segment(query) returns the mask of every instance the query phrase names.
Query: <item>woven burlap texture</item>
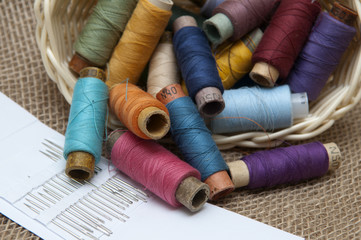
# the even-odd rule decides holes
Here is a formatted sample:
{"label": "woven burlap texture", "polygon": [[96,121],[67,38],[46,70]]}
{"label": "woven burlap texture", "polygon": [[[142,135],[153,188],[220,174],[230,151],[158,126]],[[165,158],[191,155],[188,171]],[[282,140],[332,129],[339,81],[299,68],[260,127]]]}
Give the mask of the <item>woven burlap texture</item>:
{"label": "woven burlap texture", "polygon": [[[237,190],[229,196],[213,204],[291,233],[310,239],[361,239],[361,126],[361,106],[354,109],[337,122],[331,129],[314,139],[307,141],[336,142],[339,146],[343,155],[342,165],[338,170],[321,178],[293,185],[285,185],[265,190]],[[34,33],[36,23],[32,7],[33,2],[29,0],[1,0],[0,5],[1,30],[0,53],[1,64],[0,77],[0,90],[38,118],[44,123],[61,133],[65,132],[69,110],[69,106],[57,89],[57,85],[49,79],[43,67],[39,51],[36,44]],[[40,238],[0,214],[0,239],[38,239]],[[243,152],[250,153],[250,149],[232,149],[234,150],[221,152],[227,161],[232,161],[240,158]]]}

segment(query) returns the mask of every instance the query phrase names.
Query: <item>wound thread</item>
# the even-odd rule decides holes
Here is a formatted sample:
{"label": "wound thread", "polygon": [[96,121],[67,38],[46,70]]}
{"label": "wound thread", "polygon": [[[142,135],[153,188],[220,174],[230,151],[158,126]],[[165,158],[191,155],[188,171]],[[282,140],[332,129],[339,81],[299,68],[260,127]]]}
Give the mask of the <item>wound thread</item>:
{"label": "wound thread", "polygon": [[137,136],[144,139],[159,139],[166,135],[170,127],[168,110],[163,104],[156,99],[133,84],[129,83],[116,84],[110,91],[109,98],[109,105],[111,110],[125,126]]}
{"label": "wound thread", "polygon": [[66,160],[71,152],[83,152],[90,153],[95,159],[95,164],[100,160],[107,113],[108,89],[104,82],[99,79],[90,77],[86,77],[84,78],[79,78],[74,88],[72,103],[70,111],[67,129],[65,134],[64,157]]}
{"label": "wound thread", "polygon": [[171,14],[170,9],[173,3],[170,0],[167,4],[170,10],[165,10],[154,5],[149,0],[140,0],[137,5],[133,13],[119,42],[115,48],[112,56],[109,62],[108,69],[109,74],[107,84],[110,88],[116,84],[128,79],[130,83],[136,84],[140,76],[151,56],[158,42],[166,27]]}
{"label": "wound thread", "polygon": [[242,159],[248,167],[250,179],[249,183],[247,187],[251,189],[263,187],[271,187],[286,183],[294,183],[313,178],[323,176],[329,170],[329,159],[328,154],[323,144],[318,142],[311,143],[264,151],[260,151],[242,158]]}
{"label": "wound thread", "polygon": [[144,140],[127,131],[123,133],[115,143],[111,152],[111,159],[113,164],[121,171],[127,175],[132,179],[142,184],[149,190],[174,207],[178,207],[182,205],[176,200],[176,191],[181,182],[188,177],[192,176],[200,180],[200,173],[195,169],[186,163],[182,161],[172,153],[152,140]]}
{"label": "wound thread", "polygon": [[323,12],[319,16],[305,46],[299,56],[293,68],[288,77],[287,81],[291,88],[292,92],[307,92],[310,101],[316,100],[331,74],[335,69],[339,63],[342,56],[356,33],[356,29],[341,22],[332,17],[327,13]]}
{"label": "wound thread", "polygon": [[288,85],[284,85],[273,88],[245,87],[237,89],[226,90],[223,95],[226,105],[226,107],[221,114],[211,119],[210,126],[212,132],[217,134],[224,133],[228,133],[252,131],[268,130],[272,131],[275,129],[285,128],[291,126],[293,122],[291,97],[291,93]]}
{"label": "wound thread", "polygon": [[[282,0],[274,15],[273,16],[269,25],[265,31],[262,39],[255,51],[252,58],[253,64],[263,62],[272,66],[277,69],[279,73],[279,77],[283,80],[287,77],[297,57],[306,41],[315,20],[320,11],[320,5],[317,1],[301,0],[297,1],[291,0]],[[272,79],[273,83],[275,83],[277,79]]]}
{"label": "wound thread", "polygon": [[74,48],[76,52],[89,61],[97,66],[101,67],[105,66],[111,55],[114,48],[118,42],[121,35],[136,5],[137,0],[99,0],[95,7],[94,6],[93,11],[77,40],[75,41]]}
{"label": "wound thread", "polygon": [[[203,181],[213,174],[223,170],[229,170],[217,147],[213,140],[210,132],[206,126],[203,120],[200,116],[192,101],[189,97],[185,96],[176,99],[166,104],[170,114],[171,130],[172,137],[182,153],[186,162],[200,171],[202,181]],[[168,95],[173,93],[164,92],[163,94]],[[161,94],[156,97],[161,98]]]}
{"label": "wound thread", "polygon": [[179,66],[190,96],[193,100],[196,94],[202,89],[208,87],[214,87],[218,89],[223,93],[224,89],[220,78],[217,71],[216,63],[207,40],[202,30],[197,27],[184,27],[176,32],[173,38],[174,49]]}
{"label": "wound thread", "polygon": [[261,39],[263,34],[260,29],[257,29],[248,34],[240,40],[231,43],[223,44],[217,48],[215,55],[216,62],[219,75],[222,81],[223,87],[226,89],[230,89],[232,86],[252,69],[252,55],[256,47]]}

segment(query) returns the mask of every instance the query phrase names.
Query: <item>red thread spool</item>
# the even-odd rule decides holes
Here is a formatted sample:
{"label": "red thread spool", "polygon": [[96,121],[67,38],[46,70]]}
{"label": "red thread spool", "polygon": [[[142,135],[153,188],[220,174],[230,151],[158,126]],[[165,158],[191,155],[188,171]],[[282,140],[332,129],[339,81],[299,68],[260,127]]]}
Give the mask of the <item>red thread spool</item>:
{"label": "red thread spool", "polygon": [[252,58],[252,60],[255,65],[250,74],[250,77],[259,84],[268,87],[273,87],[278,78],[284,79],[286,78],[303,46],[320,11],[321,10],[320,5],[317,1],[313,2],[309,0],[283,0],[278,8],[265,32],[263,37],[256,49]]}

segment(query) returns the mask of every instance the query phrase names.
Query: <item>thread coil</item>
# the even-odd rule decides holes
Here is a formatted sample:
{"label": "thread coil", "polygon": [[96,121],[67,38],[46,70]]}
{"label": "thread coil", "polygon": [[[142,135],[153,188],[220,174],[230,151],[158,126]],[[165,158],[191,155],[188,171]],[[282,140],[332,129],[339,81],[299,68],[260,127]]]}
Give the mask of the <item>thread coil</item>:
{"label": "thread coil", "polygon": [[[301,0],[297,1],[291,0],[282,0],[274,15],[273,16],[269,25],[266,29],[263,37],[256,49],[253,55],[252,60],[253,63],[263,62],[269,64],[277,69],[281,79],[285,80],[305,42],[320,11],[320,5],[317,1],[313,2],[308,0]],[[272,79],[273,83],[278,79]]]}
{"label": "thread coil", "polygon": [[147,0],[140,0],[137,5],[130,19],[122,36],[114,50],[111,59],[110,59],[108,68],[109,74],[107,84],[110,87],[127,79],[132,83],[136,84],[140,76],[151,56],[157,44],[167,25],[168,21],[171,16],[171,11],[164,10],[152,4]]}
{"label": "thread coil", "polygon": [[251,131],[269,130],[273,131],[274,129],[285,128],[291,126],[293,122],[291,97],[291,93],[288,85],[285,85],[273,88],[248,87],[244,87],[237,89],[226,90],[223,95],[226,105],[226,106],[222,113],[216,117],[211,119],[210,126],[212,133],[227,133]]}
{"label": "thread coil", "polygon": [[75,51],[81,55],[81,56],[100,67],[105,66],[111,55],[113,50],[119,39],[136,5],[136,0],[99,0],[97,4],[93,9],[93,11],[81,33],[75,42],[74,47]]}
{"label": "thread coil", "polygon": [[105,128],[107,112],[108,89],[104,82],[96,78],[86,77],[79,79],[74,88],[73,98],[69,116],[67,129],[65,134],[64,157],[66,160],[70,153],[80,151],[90,153],[95,159],[96,164],[100,160],[102,149],[102,145]]}
{"label": "thread coil", "polygon": [[181,72],[186,84],[190,97],[194,100],[196,94],[202,89],[208,87],[214,87],[218,89],[223,93],[224,89],[216,67],[216,63],[206,37],[200,28],[191,26],[187,27],[183,27],[174,34],[173,41],[175,53]]}
{"label": "thread coil", "polygon": [[299,56],[287,80],[290,87],[293,92],[307,92],[309,99],[314,100],[318,97],[328,78],[332,72],[337,66],[344,52],[349,45],[356,32],[356,29],[341,22],[332,17],[327,13],[323,12],[319,16],[314,26],[307,42]]}
{"label": "thread coil", "polygon": [[328,171],[329,165],[328,153],[322,143],[318,142],[314,142],[312,143],[284,148],[280,148],[264,151],[260,151],[242,158],[248,168],[249,172],[250,180],[247,186],[249,189],[264,187],[270,187],[286,183],[295,183],[304,180],[322,176]]}
{"label": "thread coil", "polygon": [[181,182],[188,177],[192,176],[200,180],[200,173],[186,163],[182,161],[176,156],[157,143],[151,140],[144,140],[127,131],[121,135],[114,145],[111,152],[111,159],[113,164],[120,170],[126,174],[131,178],[141,184],[174,207],[178,207],[182,205],[176,200],[176,191]]}
{"label": "thread coil", "polygon": [[183,154],[185,161],[200,171],[202,182],[211,175],[222,170],[229,170],[221,154],[212,138],[211,133],[206,126],[203,120],[200,116],[193,102],[189,97],[185,96],[176,99],[170,102],[166,106],[170,112],[171,130],[170,130],[173,139]]}

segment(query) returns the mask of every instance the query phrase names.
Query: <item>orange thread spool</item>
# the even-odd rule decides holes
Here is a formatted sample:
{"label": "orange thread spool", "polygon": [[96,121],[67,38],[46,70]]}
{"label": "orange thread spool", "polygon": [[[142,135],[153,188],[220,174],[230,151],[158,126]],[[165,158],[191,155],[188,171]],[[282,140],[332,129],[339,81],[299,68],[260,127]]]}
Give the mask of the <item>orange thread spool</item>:
{"label": "orange thread spool", "polygon": [[148,93],[145,92],[135,85],[130,83],[123,83],[115,85],[110,91],[109,102],[111,110],[126,127],[136,135],[144,139],[159,139],[166,135],[170,127],[170,120],[168,111],[164,104],[163,104]]}

